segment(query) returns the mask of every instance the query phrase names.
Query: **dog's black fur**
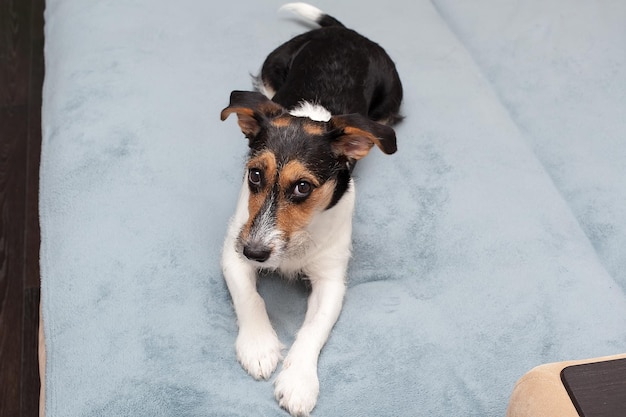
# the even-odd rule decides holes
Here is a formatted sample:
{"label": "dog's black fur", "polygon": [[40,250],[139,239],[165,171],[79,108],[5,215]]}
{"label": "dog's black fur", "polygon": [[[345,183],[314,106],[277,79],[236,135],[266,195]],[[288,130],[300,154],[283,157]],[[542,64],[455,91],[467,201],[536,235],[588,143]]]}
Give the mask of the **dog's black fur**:
{"label": "dog's black fur", "polygon": [[402,86],[393,61],[380,46],[345,26],[334,18],[324,14],[317,22],[322,27],[305,33],[294,38],[274,50],[267,58],[262,67],[261,80],[277,93],[271,99],[289,109],[296,107],[303,100],[322,105],[334,115],[358,113],[372,120],[391,125],[401,120],[399,110],[403,95]]}

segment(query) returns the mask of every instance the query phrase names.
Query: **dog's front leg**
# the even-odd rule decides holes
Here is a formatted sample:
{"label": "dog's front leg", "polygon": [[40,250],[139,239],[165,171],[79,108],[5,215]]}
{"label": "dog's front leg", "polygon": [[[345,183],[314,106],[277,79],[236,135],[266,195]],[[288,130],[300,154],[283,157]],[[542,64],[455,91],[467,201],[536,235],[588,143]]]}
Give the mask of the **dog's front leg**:
{"label": "dog's front leg", "polygon": [[308,416],[315,406],[319,392],[319,383],[317,373],[318,356],[340,314],[345,290],[344,276],[346,268],[343,266],[332,271],[327,271],[324,276],[310,276],[312,291],[309,297],[307,311],[304,322],[284,362],[283,367],[275,382],[275,395],[281,406],[295,416]]}
{"label": "dog's front leg", "polygon": [[239,332],[236,342],[236,351],[238,360],[246,371],[256,379],[267,379],[273,372],[282,358],[281,351],[283,347],[278,338],[271,324],[262,298],[256,290],[256,272],[255,268],[243,260],[235,249],[234,241],[227,239],[224,248],[222,262],[223,272],[233,303],[238,322]]}

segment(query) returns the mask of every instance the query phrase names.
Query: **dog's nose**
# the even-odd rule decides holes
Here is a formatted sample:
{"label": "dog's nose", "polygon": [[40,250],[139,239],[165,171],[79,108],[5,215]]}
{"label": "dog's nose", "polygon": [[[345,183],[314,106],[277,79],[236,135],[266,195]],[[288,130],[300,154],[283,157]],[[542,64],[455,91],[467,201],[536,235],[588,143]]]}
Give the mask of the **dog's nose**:
{"label": "dog's nose", "polygon": [[271,249],[257,244],[250,244],[244,246],[243,251],[244,256],[251,260],[258,262],[265,262],[269,257],[271,253]]}

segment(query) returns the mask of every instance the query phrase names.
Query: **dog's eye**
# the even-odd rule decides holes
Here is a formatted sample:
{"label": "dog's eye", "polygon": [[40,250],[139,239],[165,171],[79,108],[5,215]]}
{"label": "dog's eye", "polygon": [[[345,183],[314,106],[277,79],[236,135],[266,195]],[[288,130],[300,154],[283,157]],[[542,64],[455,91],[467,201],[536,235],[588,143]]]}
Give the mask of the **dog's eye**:
{"label": "dog's eye", "polygon": [[249,184],[255,187],[260,187],[262,183],[262,174],[260,170],[258,169],[254,169],[254,168],[249,170],[248,177]]}
{"label": "dog's eye", "polygon": [[308,197],[312,191],[313,187],[312,186],[309,182],[305,181],[299,181],[295,186],[293,190],[293,194],[296,198],[300,199]]}

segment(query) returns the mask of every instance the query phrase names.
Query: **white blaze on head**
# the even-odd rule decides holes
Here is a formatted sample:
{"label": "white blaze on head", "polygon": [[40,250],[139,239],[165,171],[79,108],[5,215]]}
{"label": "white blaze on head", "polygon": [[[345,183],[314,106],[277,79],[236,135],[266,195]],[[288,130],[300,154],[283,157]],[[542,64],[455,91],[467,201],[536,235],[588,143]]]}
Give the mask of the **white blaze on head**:
{"label": "white blaze on head", "polygon": [[299,106],[289,111],[289,115],[290,114],[295,117],[307,117],[310,119],[315,121],[326,122],[330,121],[332,115],[327,109],[322,106],[318,104],[314,104],[304,101],[299,104]]}

